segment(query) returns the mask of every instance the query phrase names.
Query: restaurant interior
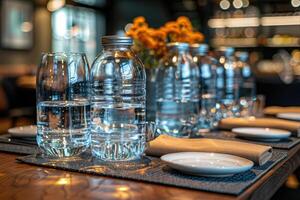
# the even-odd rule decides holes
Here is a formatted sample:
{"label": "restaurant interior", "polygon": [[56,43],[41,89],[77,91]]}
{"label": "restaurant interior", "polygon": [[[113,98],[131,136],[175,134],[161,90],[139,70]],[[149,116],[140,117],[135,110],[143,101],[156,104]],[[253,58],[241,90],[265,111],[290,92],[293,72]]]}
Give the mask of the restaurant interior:
{"label": "restaurant interior", "polygon": [[[300,199],[300,138],[298,140],[300,125],[300,0],[0,0],[0,135],[0,199],[21,199],[23,195],[31,199],[70,199],[230,199]],[[137,104],[146,106],[146,121],[153,121],[157,128],[154,132],[156,139],[150,142],[150,147],[158,144],[153,142],[173,128],[175,123],[182,123],[183,119],[176,120],[174,115],[187,115],[195,109],[190,107],[179,107],[191,101],[186,97],[204,90],[199,76],[195,87],[184,92],[181,103],[161,101],[180,90],[184,90],[190,82],[176,82],[177,78],[196,75],[191,66],[197,65],[191,49],[186,55],[178,55],[188,48],[204,48],[205,53],[212,58],[211,62],[222,63],[219,53],[224,52],[224,69],[230,68],[231,64],[225,58],[230,52],[236,56],[234,63],[250,66],[244,73],[251,73],[251,79],[238,79],[237,87],[247,85],[251,88],[251,102],[239,96],[239,105],[246,108],[245,115],[240,109],[237,115],[234,109],[218,117],[218,109],[222,110],[221,104],[216,103],[214,109],[202,111],[214,101],[200,95],[197,105],[202,102],[198,116],[204,120],[196,119],[198,124],[207,123],[212,127],[197,128],[197,137],[200,146],[206,146],[199,141],[204,138],[223,139],[222,148],[226,148],[226,141],[244,142],[244,151],[251,151],[251,146],[245,150],[246,146],[252,144],[272,148],[273,156],[278,157],[285,152],[285,157],[265,167],[264,172],[254,159],[255,166],[240,179],[236,174],[233,179],[219,177],[215,178],[187,175],[178,174],[178,168],[170,166],[175,172],[169,169],[155,172],[154,161],[146,169],[137,169],[134,175],[126,164],[120,164],[111,171],[97,166],[75,169],[77,165],[55,164],[41,160],[18,159],[28,153],[8,150],[2,145],[15,141],[15,147],[21,138],[14,139],[9,135],[8,130],[15,127],[25,127],[38,124],[38,133],[43,130],[42,117],[37,116],[44,112],[38,104],[47,95],[61,92],[49,91],[42,69],[57,61],[54,67],[64,66],[63,61],[47,60],[51,56],[64,57],[58,53],[46,52],[64,52],[71,57],[70,52],[85,53],[80,62],[86,63],[90,75],[85,76],[99,82],[93,82],[91,101],[102,99],[94,97],[97,91],[109,90],[115,85],[108,86],[100,81],[110,74],[109,57],[103,62],[105,55],[110,55],[113,41],[114,48],[119,48],[120,52],[111,53],[115,56],[122,55],[120,59],[130,59],[129,64],[144,63],[140,66],[129,67],[132,77],[139,77],[139,70],[144,70],[144,78],[135,80],[126,84],[137,84],[134,89],[125,90],[135,92]],[[266,132],[273,128],[288,132],[290,138],[283,140],[247,140],[232,136],[233,128],[248,127],[264,128]],[[180,145],[197,146],[180,133],[192,126],[194,118],[189,117],[186,127],[172,132],[169,145],[180,137],[183,141],[175,147],[181,149]],[[109,113],[120,120],[131,117],[132,112],[138,112],[132,121],[143,120],[143,108],[133,107],[134,111],[118,111],[120,116]],[[167,64],[182,59],[175,68],[181,68],[181,73],[166,78],[173,70],[167,71]],[[124,44],[126,49],[133,38],[133,51],[138,56],[126,55],[121,53]],[[165,31],[169,34],[167,38],[169,43],[162,41],[151,44],[152,33],[157,37],[165,37]],[[179,37],[174,27],[188,26],[188,31]],[[234,152],[234,150],[223,151],[211,146],[204,152],[223,153]],[[116,131],[132,131],[132,126],[123,125]],[[44,138],[38,139],[38,146],[48,152],[54,152],[41,144]],[[143,83],[146,90],[144,97],[139,97]],[[225,129],[230,136],[217,134]],[[177,48],[177,58],[170,50]],[[170,81],[174,90],[168,94]],[[164,155],[156,153],[157,149],[147,155]],[[100,66],[102,62],[106,63],[106,71]],[[201,151],[195,147],[185,151]],[[125,97],[120,101],[113,98],[113,102],[127,101]],[[295,115],[279,117],[281,113]],[[166,154],[161,159],[168,164]],[[46,191],[49,183],[53,191]],[[83,94],[87,88],[78,88]],[[186,132],[191,136],[194,128]],[[92,123],[92,130],[96,122],[96,117]],[[27,173],[36,178],[25,177]],[[101,152],[95,156],[103,158]],[[166,96],[158,97],[166,91]],[[51,175],[56,174],[55,182]],[[201,60],[199,66],[207,61]],[[242,60],[242,55],[246,55],[246,59]],[[124,62],[124,71],[128,70]],[[158,148],[163,149],[164,142]],[[142,51],[139,45],[144,45]],[[266,163],[271,163],[273,157]],[[242,119],[247,121],[233,121]],[[62,163],[69,161],[56,161]]]}

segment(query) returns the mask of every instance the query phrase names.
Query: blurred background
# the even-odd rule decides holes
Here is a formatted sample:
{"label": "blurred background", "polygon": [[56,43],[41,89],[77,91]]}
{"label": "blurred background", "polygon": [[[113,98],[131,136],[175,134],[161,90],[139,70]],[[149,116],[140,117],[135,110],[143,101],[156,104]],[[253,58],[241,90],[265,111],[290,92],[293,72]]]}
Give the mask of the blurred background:
{"label": "blurred background", "polygon": [[91,65],[96,55],[100,53],[101,49],[100,40],[101,36],[109,34],[124,34],[124,27],[139,15],[145,16],[150,26],[157,27],[162,26],[166,21],[175,19],[182,15],[189,17],[195,27],[205,35],[205,42],[209,44],[212,49],[221,46],[232,46],[240,50],[250,51],[250,63],[256,76],[257,86],[257,93],[266,95],[266,106],[273,105],[300,105],[300,94],[297,90],[300,86],[299,78],[300,74],[300,0],[152,0],[0,0],[0,100],[0,114],[4,121],[1,126],[0,131],[6,131],[8,127],[18,125],[18,123],[32,123],[35,119],[35,72],[42,52],[55,51],[62,51],[85,52]]}
{"label": "blurred background", "polygon": [[[6,132],[8,127],[35,123],[35,73],[38,65],[41,52],[56,51],[86,52],[90,64],[101,50],[100,41],[101,36],[111,34],[124,34],[124,27],[138,16],[145,16],[149,24],[154,27],[162,26],[167,20],[173,20],[182,15],[189,17],[195,27],[205,35],[205,42],[209,44],[211,49],[221,46],[232,46],[240,50],[250,51],[250,63],[256,77],[257,93],[265,95],[266,99],[266,106],[275,105],[285,106],[292,105],[300,105],[300,0],[0,0],[0,115],[0,132]],[[298,188],[298,185],[290,185],[289,188]]]}
{"label": "blurred background", "polygon": [[57,51],[86,52],[90,65],[96,56],[101,50],[100,39],[102,35],[113,34],[124,35],[124,27],[139,15],[145,16],[150,25],[154,27],[162,26],[166,21],[175,19],[180,15],[188,16],[195,27],[205,35],[205,42],[209,44],[212,49],[221,46],[232,46],[238,49],[250,51],[250,63],[256,76],[257,86],[257,93],[266,95],[266,106],[275,105],[285,106],[290,105],[300,105],[300,94],[297,90],[300,86],[300,0],[166,0],[0,0],[0,99],[0,115],[3,119],[0,131],[6,131],[8,127],[18,125],[18,123],[32,123],[35,119],[35,72],[42,52]]}

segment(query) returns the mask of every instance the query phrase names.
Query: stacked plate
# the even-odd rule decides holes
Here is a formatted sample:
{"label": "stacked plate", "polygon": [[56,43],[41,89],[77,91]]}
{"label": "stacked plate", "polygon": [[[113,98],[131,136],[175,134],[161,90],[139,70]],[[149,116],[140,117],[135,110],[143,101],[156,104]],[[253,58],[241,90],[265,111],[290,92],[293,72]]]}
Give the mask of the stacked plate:
{"label": "stacked plate", "polygon": [[37,128],[35,125],[31,125],[29,126],[24,126],[16,127],[8,129],[8,135],[4,135],[0,137],[0,142],[1,142],[18,145],[35,145],[37,144],[36,141]]}
{"label": "stacked plate", "polygon": [[22,138],[28,137],[28,138],[32,137],[30,138],[35,138],[37,133],[37,127],[35,125],[32,125],[28,126],[24,126],[16,127],[8,129],[8,133],[10,133],[11,137]]}

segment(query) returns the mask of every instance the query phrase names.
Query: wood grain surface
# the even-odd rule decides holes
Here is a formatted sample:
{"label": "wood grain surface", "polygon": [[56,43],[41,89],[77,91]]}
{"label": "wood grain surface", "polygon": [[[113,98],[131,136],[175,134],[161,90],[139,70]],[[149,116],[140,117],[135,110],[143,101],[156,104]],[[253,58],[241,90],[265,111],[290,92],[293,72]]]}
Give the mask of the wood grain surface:
{"label": "wood grain surface", "polygon": [[[216,198],[215,193],[210,193],[173,187],[152,184],[98,176],[94,176],[52,169],[33,166],[17,162],[15,159],[17,155],[2,153],[0,153],[0,200],[11,199],[17,199],[24,200],[28,199],[32,200],[39,199],[47,200],[70,199],[105,199],[103,200],[118,199],[128,200],[135,199],[140,199],[144,200],[149,199],[153,200],[168,199],[178,200],[193,199],[205,199],[212,200]],[[233,196],[222,195],[218,195],[222,200],[233,199]]]}
{"label": "wood grain surface", "polygon": [[132,181],[112,178],[99,176],[95,176],[78,173],[33,166],[17,162],[15,159],[18,155],[4,153],[0,153],[0,200],[11,199],[20,199],[24,200],[29,199],[33,200],[38,199],[48,200],[71,199],[103,199],[107,200],[114,199],[121,199],[125,200],[138,199],[146,200],[149,199],[158,200],[162,199],[183,200],[190,199],[194,200],[198,199],[211,200],[246,199],[269,199],[285,181],[289,175],[300,165],[300,144],[289,151],[289,156],[278,164],[258,181],[239,196],[235,196],[192,190],[161,185]]}

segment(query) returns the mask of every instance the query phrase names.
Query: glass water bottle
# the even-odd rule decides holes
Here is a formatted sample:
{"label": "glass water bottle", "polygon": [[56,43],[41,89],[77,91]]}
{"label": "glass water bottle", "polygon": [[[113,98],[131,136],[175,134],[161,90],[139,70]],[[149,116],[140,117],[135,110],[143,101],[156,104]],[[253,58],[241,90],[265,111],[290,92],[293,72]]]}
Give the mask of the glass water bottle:
{"label": "glass water bottle", "polygon": [[217,94],[217,98],[221,108],[222,118],[235,117],[240,116],[239,101],[239,85],[241,80],[240,77],[240,70],[237,64],[236,60],[234,56],[234,48],[230,47],[221,47],[216,50],[216,59],[218,60],[217,71],[216,69],[217,75],[216,82]]}
{"label": "glass water bottle", "polygon": [[191,54],[193,58],[194,63],[198,66],[200,73],[200,111],[199,115],[198,128],[200,132],[207,132],[217,126],[217,112],[216,89],[216,63],[215,59],[207,55],[208,51],[208,44],[194,44],[190,46]]}
{"label": "glass water bottle", "polygon": [[248,62],[248,58],[249,56],[247,52],[238,51],[238,52],[234,53],[238,60],[237,64],[240,69],[241,76],[240,93],[239,91],[240,100],[239,98],[240,107],[241,111],[240,112],[242,117],[247,117],[252,115],[253,105],[254,105],[256,89],[255,88],[255,79],[252,71],[250,66]]}
{"label": "glass water bottle", "polygon": [[166,56],[161,60],[159,68],[157,72],[156,80],[157,88],[156,86],[157,97],[156,101],[157,105],[156,116],[156,128],[158,134],[166,134],[178,137],[185,137],[196,131],[197,117],[199,109],[199,71],[197,66],[193,63],[192,58],[189,52],[189,45],[186,43],[171,43],[167,44],[168,52]]}
{"label": "glass water bottle", "polygon": [[142,63],[135,54],[130,50],[133,42],[131,38],[127,37],[113,36],[102,36],[103,52],[97,57],[92,66],[91,73],[91,95],[92,107],[91,113],[92,129],[91,133],[92,137],[92,141],[91,146],[93,155],[103,160],[112,161],[125,161],[139,158],[144,153],[145,143],[145,100],[146,92],[145,88],[146,78],[145,71]]}

